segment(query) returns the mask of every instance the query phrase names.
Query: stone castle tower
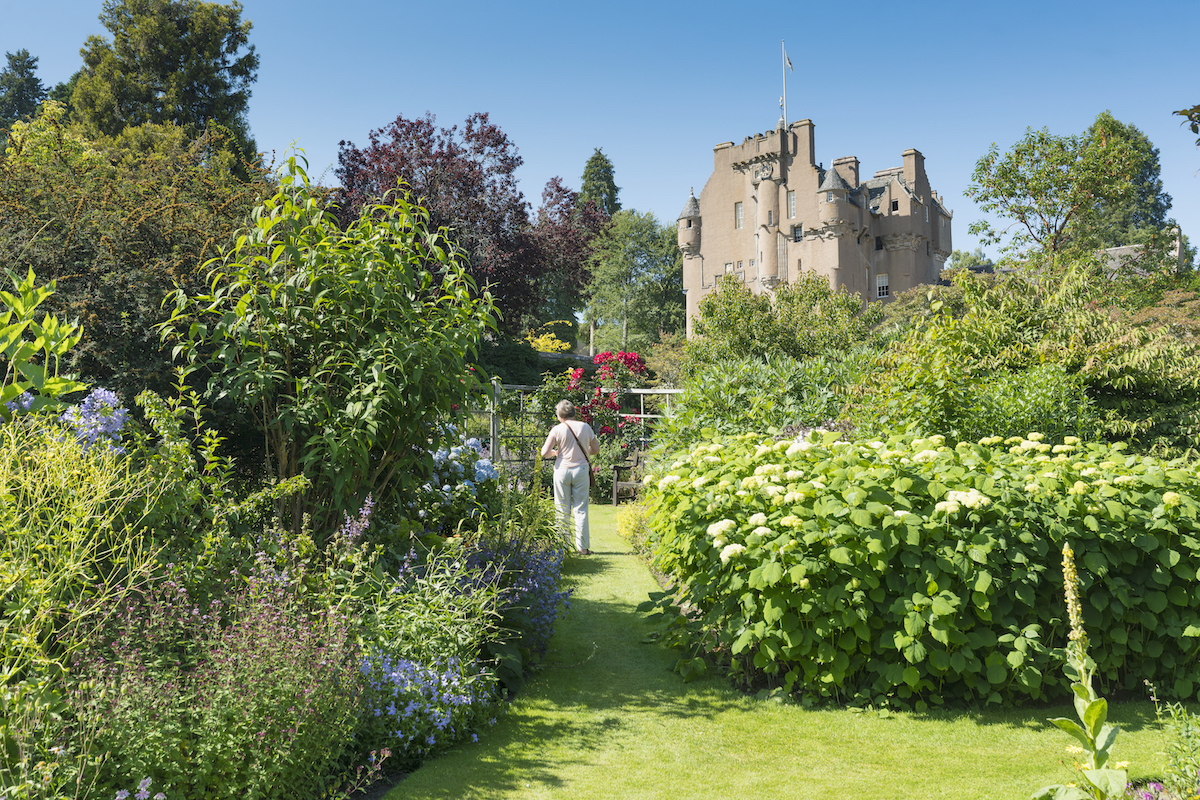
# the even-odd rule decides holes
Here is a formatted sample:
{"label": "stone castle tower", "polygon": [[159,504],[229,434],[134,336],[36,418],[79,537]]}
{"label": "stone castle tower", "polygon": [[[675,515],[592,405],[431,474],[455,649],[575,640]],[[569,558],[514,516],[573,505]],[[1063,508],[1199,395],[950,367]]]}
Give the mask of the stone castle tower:
{"label": "stone castle tower", "polygon": [[914,149],[904,150],[902,166],[876,172],[872,178],[861,182],[857,157],[838,158],[828,170],[814,161],[814,124],[805,119],[785,127],[782,118],[773,131],[746,137],[739,146],[727,141],[714,147],[714,169],[698,199],[693,191],[678,219],[678,243],[683,254],[688,336],[702,299],[723,275],[732,275],[756,292],[766,292],[804,270],[826,277],[832,286],[859,293],[866,301],[887,301],[894,294],[920,284],[938,282],[942,266],[951,253],[951,213],[929,185],[922,154]]}

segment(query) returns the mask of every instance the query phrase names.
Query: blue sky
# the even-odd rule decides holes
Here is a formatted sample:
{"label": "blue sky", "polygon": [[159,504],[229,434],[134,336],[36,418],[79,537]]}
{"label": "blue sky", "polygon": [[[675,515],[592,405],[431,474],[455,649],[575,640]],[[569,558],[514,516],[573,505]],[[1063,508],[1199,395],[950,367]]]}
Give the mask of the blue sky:
{"label": "blue sky", "polygon": [[[674,221],[694,185],[698,193],[712,171],[712,146],[774,127],[781,90],[780,40],[784,38],[795,69],[788,76],[788,119],[811,118],[816,124],[817,159],[828,165],[838,156],[857,155],[865,173],[900,165],[903,149],[922,150],[931,182],[954,212],[955,249],[974,247],[966,227],[981,215],[964,193],[976,161],[994,141],[1005,150],[1030,126],[1061,134],[1082,132],[1103,109],[1144,131],[1158,148],[1172,215],[1194,239],[1200,239],[1200,148],[1172,110],[1200,103],[1194,41],[1200,22],[1198,0],[993,2],[898,2],[754,4],[700,2],[506,3],[464,1],[449,3],[244,0],[244,14],[262,62],[250,106],[250,124],[260,148],[282,154],[293,142],[306,150],[313,174],[333,183],[339,139],[366,144],[369,132],[396,118],[433,112],[442,125],[460,123],[472,112],[487,111],[517,145],[525,163],[517,173],[526,198],[536,209],[544,183],[555,174],[577,189],[584,164],[597,146],[613,160],[623,205]],[[79,50],[88,34],[106,34],[97,19],[102,0],[57,0],[35,3],[0,0],[0,51],[26,48],[39,58],[39,75],[47,86],[66,79],[80,66]]]}

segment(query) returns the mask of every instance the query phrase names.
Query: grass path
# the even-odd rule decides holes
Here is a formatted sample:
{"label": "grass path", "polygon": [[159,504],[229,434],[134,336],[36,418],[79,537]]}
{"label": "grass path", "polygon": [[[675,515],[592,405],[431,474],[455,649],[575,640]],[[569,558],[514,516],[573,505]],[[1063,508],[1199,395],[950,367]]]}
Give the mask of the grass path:
{"label": "grass path", "polygon": [[[447,798],[640,798],[670,800],[682,798],[1025,798],[1042,785],[1072,779],[1066,767],[1068,736],[1048,727],[1046,717],[1073,715],[1068,707],[997,711],[890,715],[840,710],[811,710],[750,700],[716,680],[686,684],[666,669],[672,658],[660,647],[640,643],[649,628],[635,608],[657,585],[616,532],[614,508],[591,507],[592,547],[598,555],[570,560],[564,573],[576,588],[570,612],[561,620],[544,668],[479,744],[464,745],[424,765],[387,794],[388,800]],[[1131,761],[1133,778],[1161,771],[1162,741],[1149,703],[1115,704],[1111,714],[1123,729],[1113,753],[1115,759]]]}

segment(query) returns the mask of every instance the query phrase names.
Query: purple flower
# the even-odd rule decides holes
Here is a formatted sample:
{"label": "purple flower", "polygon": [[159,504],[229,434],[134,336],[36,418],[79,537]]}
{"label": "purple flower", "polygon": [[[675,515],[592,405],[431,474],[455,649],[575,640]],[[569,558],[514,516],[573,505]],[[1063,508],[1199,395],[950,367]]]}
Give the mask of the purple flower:
{"label": "purple flower", "polygon": [[114,392],[101,388],[95,388],[79,405],[70,407],[61,415],[60,420],[74,429],[75,436],[86,452],[93,445],[100,443],[118,453],[124,450],[119,446],[120,434],[128,419],[128,413]]}
{"label": "purple flower", "polygon": [[12,401],[5,404],[9,411],[13,413],[29,411],[33,403],[35,398],[30,392],[26,391]]}

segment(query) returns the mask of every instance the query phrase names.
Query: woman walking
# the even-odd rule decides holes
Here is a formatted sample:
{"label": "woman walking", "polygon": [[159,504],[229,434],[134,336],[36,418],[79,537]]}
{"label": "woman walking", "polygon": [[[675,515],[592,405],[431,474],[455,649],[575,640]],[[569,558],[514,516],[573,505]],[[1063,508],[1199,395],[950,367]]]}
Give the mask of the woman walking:
{"label": "woman walking", "polygon": [[570,542],[573,515],[576,551],[582,555],[591,555],[588,521],[588,506],[591,468],[588,455],[597,455],[600,449],[593,430],[587,423],[575,421],[575,407],[569,400],[562,400],[554,407],[559,423],[551,429],[541,450],[542,458],[555,457],[553,481],[559,528],[567,542]]}

